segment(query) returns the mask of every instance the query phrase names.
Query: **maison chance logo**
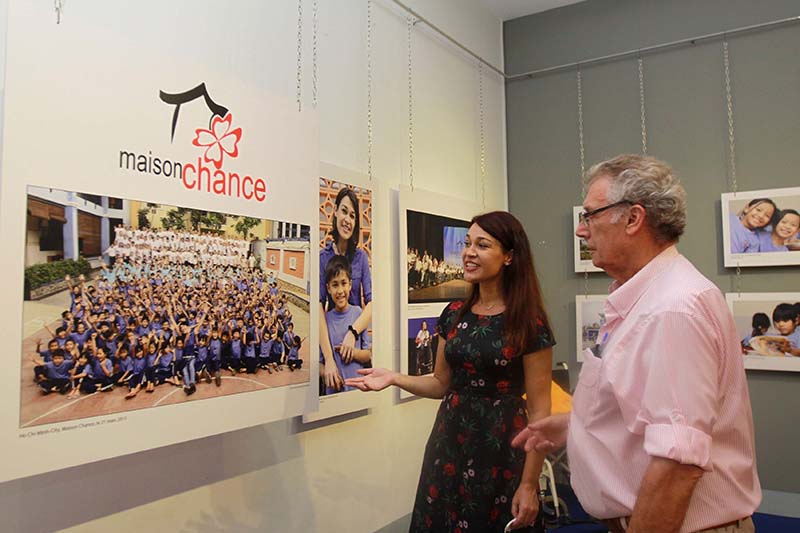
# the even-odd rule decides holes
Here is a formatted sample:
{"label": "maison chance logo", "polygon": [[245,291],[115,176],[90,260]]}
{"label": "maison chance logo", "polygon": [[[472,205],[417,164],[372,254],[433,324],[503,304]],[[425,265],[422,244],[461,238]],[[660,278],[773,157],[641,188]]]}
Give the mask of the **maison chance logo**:
{"label": "maison chance logo", "polygon": [[211,115],[208,127],[196,127],[191,144],[200,150],[196,162],[184,162],[153,155],[152,150],[148,150],[147,154],[124,150],[119,151],[119,168],[146,174],[179,179],[187,190],[198,191],[219,195],[263,202],[266,198],[267,189],[265,179],[226,170],[223,165],[239,157],[238,145],[242,138],[243,132],[241,127],[234,127],[233,115],[229,109],[215,102],[210,96],[204,83],[186,92],[171,94],[159,90],[160,101],[174,106],[169,140],[174,144],[174,137],[182,105],[202,98]]}

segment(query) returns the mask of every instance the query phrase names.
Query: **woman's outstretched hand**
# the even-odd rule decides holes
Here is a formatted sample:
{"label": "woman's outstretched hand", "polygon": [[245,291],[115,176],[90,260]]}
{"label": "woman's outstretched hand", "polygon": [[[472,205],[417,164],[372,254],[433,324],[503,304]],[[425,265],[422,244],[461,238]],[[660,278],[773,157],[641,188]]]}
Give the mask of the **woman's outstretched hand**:
{"label": "woman's outstretched hand", "polygon": [[360,369],[356,371],[361,375],[358,377],[345,379],[345,385],[357,388],[363,391],[379,391],[384,389],[393,384],[397,373],[383,368],[372,368],[368,369]]}

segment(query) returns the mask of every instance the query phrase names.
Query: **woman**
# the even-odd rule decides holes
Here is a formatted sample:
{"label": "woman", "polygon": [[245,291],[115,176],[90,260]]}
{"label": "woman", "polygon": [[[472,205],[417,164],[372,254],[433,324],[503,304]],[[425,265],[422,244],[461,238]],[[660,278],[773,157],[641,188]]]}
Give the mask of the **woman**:
{"label": "woman", "polygon": [[764,231],[758,231],[759,245],[759,252],[785,252],[789,251],[788,243],[797,242],[798,229],[800,231],[800,215],[796,210],[790,209],[777,211],[772,222],[772,228],[770,232]]}
{"label": "woman", "polygon": [[731,253],[755,253],[760,251],[760,245],[757,231],[766,227],[777,210],[776,204],[772,200],[765,198],[757,198],[750,201],[739,214],[730,216],[730,225]]}
{"label": "woman", "polygon": [[361,377],[347,380],[347,384],[365,390],[381,390],[393,384],[421,397],[443,398],[426,449],[412,519],[411,531],[502,531],[513,515],[513,528],[526,527],[534,521],[538,510],[537,489],[543,457],[535,452],[525,453],[510,446],[511,439],[528,421],[546,417],[550,412],[550,389],[553,340],[544,309],[527,238],[521,224],[507,212],[493,212],[473,217],[462,253],[465,279],[473,284],[467,301],[453,302],[441,313],[436,331],[445,342],[439,343],[434,374],[427,376],[408,376],[384,369],[360,370]]}
{"label": "woman", "polygon": [[327,290],[324,275],[326,267],[331,258],[337,255],[343,256],[349,261],[351,269],[351,289],[348,303],[363,309],[361,314],[351,326],[355,332],[348,330],[339,349],[341,358],[348,361],[353,358],[357,336],[367,329],[371,322],[371,275],[367,254],[359,247],[360,231],[359,201],[354,190],[346,186],[342,186],[335,199],[335,207],[332,219],[331,239],[320,253],[320,334],[321,364],[322,378],[326,388],[340,391],[345,384],[334,363],[333,348],[330,343],[325,315],[327,310],[333,309],[333,304]]}

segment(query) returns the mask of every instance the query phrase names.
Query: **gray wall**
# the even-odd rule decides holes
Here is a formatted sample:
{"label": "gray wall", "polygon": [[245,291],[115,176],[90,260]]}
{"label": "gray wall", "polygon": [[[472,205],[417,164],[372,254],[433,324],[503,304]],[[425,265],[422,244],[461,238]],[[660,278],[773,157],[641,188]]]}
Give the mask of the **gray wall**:
{"label": "gray wall", "polygon": [[[532,242],[536,263],[557,339],[556,360],[569,361],[576,370],[575,295],[584,293],[584,276],[573,272],[571,206],[581,204],[575,70],[507,84],[507,131],[510,210],[522,220]],[[721,41],[713,41],[645,56],[648,153],[669,162],[681,177],[689,195],[687,234],[681,239],[679,250],[726,293],[736,289],[736,271],[723,268],[719,194],[732,190],[726,178],[727,125]],[[747,25],[800,15],[798,1],[690,0],[592,0],[505,23],[506,72],[512,74]],[[800,61],[800,23],[766,31],[729,38],[735,113],[738,190],[800,186]],[[800,373],[747,372],[756,427],[759,472],[765,489],[800,493],[800,425]],[[641,151],[638,72],[636,58],[583,68],[584,133],[587,165],[622,152]],[[799,267],[744,268],[741,277],[743,292],[800,291]],[[603,274],[589,274],[589,294],[604,293],[610,280]]]}

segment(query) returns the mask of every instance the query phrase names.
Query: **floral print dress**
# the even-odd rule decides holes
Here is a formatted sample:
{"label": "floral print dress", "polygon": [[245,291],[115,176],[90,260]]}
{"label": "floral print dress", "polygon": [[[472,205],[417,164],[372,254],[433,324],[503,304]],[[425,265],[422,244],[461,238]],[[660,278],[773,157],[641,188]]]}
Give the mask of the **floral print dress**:
{"label": "floral print dress", "polygon": [[[437,333],[446,340],[445,355],[452,372],[451,387],[441,403],[431,434],[427,443],[412,516],[410,532],[428,531],[464,533],[473,532],[502,532],[506,524],[512,519],[511,502],[520,482],[525,460],[525,452],[511,447],[510,441],[527,423],[522,356],[504,344],[504,318],[502,314],[491,316],[476,315],[467,309],[459,323],[454,324],[464,302],[452,302],[442,313],[437,324]],[[532,353],[555,344],[550,331],[542,323],[533,344],[523,352]]]}

